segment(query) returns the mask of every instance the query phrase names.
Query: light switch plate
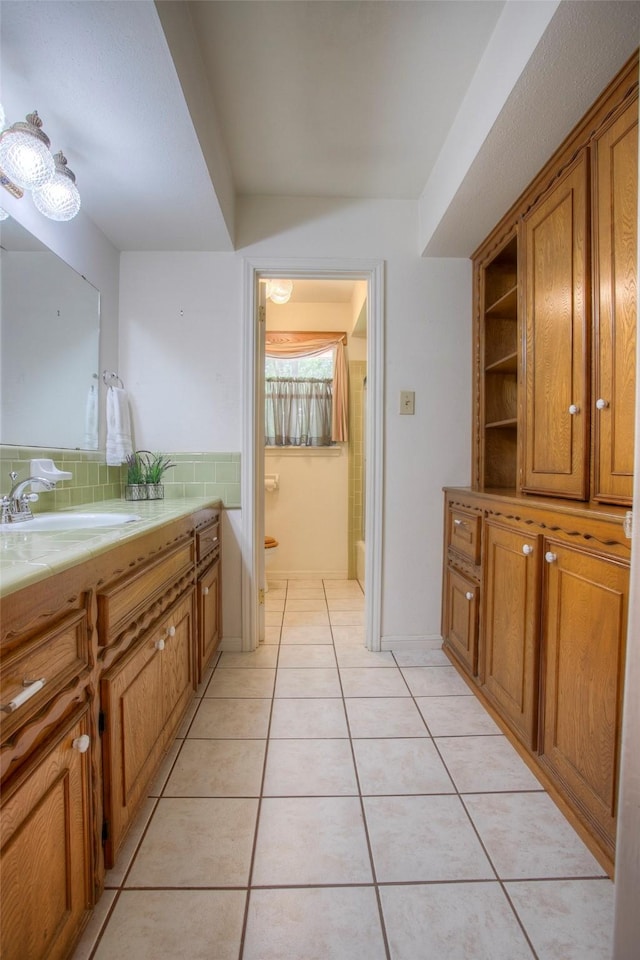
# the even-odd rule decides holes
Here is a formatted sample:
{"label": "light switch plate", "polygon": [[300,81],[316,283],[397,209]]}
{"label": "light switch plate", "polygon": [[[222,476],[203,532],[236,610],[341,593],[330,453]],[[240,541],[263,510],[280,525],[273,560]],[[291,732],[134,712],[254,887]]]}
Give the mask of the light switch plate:
{"label": "light switch plate", "polygon": [[415,411],[415,391],[400,391],[400,414],[405,415],[414,415]]}

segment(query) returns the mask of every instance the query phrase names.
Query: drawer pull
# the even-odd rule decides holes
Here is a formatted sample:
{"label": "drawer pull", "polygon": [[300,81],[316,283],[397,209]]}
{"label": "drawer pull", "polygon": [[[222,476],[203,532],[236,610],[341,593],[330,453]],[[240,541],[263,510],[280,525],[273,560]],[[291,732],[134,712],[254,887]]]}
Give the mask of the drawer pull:
{"label": "drawer pull", "polygon": [[532,546],[528,544],[524,544],[522,547],[522,553],[527,556],[531,555],[532,554],[534,550],[533,546]]}
{"label": "drawer pull", "polygon": [[176,632],[176,628],[172,624],[167,630],[167,636],[171,637],[175,636]]}
{"label": "drawer pull", "polygon": [[552,563],[556,561],[557,559],[557,554],[556,554],[551,551],[547,551],[545,555],[545,559],[547,563]]}
{"label": "drawer pull", "polygon": [[467,526],[467,521],[459,519],[454,519],[454,525],[460,527]]}
{"label": "drawer pull", "polygon": [[44,677],[37,680],[24,680],[23,683],[24,690],[19,693],[10,701],[4,705],[0,705],[0,711],[7,713],[11,713],[16,710],[42,689],[46,681]]}
{"label": "drawer pull", "polygon": [[89,748],[91,740],[88,734],[83,734],[72,741],[72,747],[80,753],[82,754],[86,752]]}
{"label": "drawer pull", "polygon": [[474,593],[470,591],[467,591],[465,594],[466,599],[470,601],[474,599]]}
{"label": "drawer pull", "polygon": [[157,639],[154,644],[155,648],[159,651],[161,651],[165,649],[165,639],[166,638],[162,637],[158,639]]}
{"label": "drawer pull", "polygon": [[568,411],[571,415],[575,415],[579,413],[580,412],[580,408],[579,406],[575,404],[571,404],[568,409]]}
{"label": "drawer pull", "polygon": [[207,596],[209,593],[209,587],[203,587],[202,590],[202,594],[203,596]]}
{"label": "drawer pull", "polygon": [[607,408],[609,406],[609,402],[606,399],[600,398],[596,401],[596,407],[598,410],[602,410]]}

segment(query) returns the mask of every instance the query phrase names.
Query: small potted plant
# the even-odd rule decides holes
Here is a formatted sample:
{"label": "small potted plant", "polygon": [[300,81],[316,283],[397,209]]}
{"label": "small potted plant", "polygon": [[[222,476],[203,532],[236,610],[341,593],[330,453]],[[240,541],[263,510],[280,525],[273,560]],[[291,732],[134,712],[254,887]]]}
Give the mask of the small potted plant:
{"label": "small potted plant", "polygon": [[144,477],[147,489],[147,500],[160,499],[164,498],[164,487],[162,479],[166,470],[175,465],[167,455],[159,453],[151,453],[145,450],[144,469]]}
{"label": "small potted plant", "polygon": [[147,500],[147,492],[145,466],[145,462],[139,451],[135,451],[126,457],[127,473],[125,492],[125,500]]}

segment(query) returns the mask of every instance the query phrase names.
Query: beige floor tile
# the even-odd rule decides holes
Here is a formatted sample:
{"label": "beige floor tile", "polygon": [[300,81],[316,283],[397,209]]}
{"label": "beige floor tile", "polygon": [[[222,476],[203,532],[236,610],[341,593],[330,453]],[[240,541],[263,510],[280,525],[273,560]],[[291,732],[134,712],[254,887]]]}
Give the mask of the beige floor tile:
{"label": "beige floor tile", "polygon": [[610,960],[613,948],[612,937],[614,913],[614,884],[608,879],[590,880],[559,880],[514,882],[506,884],[507,891],[538,955],[539,960]]}
{"label": "beige floor tile", "polygon": [[390,652],[371,652],[362,645],[348,644],[341,644],[336,646],[336,655],[339,667],[344,668],[364,667],[368,668],[391,667],[395,667],[395,662]]}
{"label": "beige floor tile", "polygon": [[450,661],[441,649],[432,649],[427,649],[412,651],[400,651],[394,652],[394,658],[399,667],[445,666],[450,665]]}
{"label": "beige floor tile", "polygon": [[464,796],[464,802],[501,879],[521,879],[602,876],[603,870],[545,792],[528,793],[479,794]]}
{"label": "beige floor tile", "polygon": [[265,626],[276,626],[281,627],[284,614],[284,610],[280,611],[265,610]]}
{"label": "beige floor tile", "polygon": [[172,890],[126,890],[120,895],[113,914],[95,955],[95,960],[210,960],[238,960],[246,897],[245,891],[207,890],[180,891]]}
{"label": "beige floor tile", "polygon": [[325,609],[316,611],[294,612],[289,612],[285,610],[283,621],[283,626],[285,629],[298,626],[307,627],[327,627],[329,624],[329,619],[327,611],[325,606]]}
{"label": "beige floor tile", "polygon": [[283,626],[281,637],[282,644],[332,644],[332,635],[330,627],[327,625],[322,626]]}
{"label": "beige floor tile", "polygon": [[122,886],[124,879],[143,837],[145,831],[158,803],[157,798],[148,798],[143,801],[134,820],[118,853],[117,859],[114,867],[106,871],[105,880],[105,888],[116,888]]}
{"label": "beige floor tile", "polygon": [[468,737],[437,738],[436,743],[459,792],[463,793],[532,790],[543,790],[542,786],[506,738],[498,736],[474,736]]}
{"label": "beige floor tile", "polygon": [[206,698],[218,697],[229,698],[243,697],[264,698],[272,696],[275,679],[275,669],[261,668],[231,668],[224,670],[216,670],[205,693]]}
{"label": "beige floor tile", "polygon": [[360,611],[364,610],[364,596],[354,596],[353,597],[343,598],[328,596],[327,601],[328,608],[331,613],[338,611]]}
{"label": "beige floor tile", "polygon": [[352,698],[345,701],[351,735],[355,738],[418,737],[428,737],[428,733],[418,709],[410,698],[377,698]]}
{"label": "beige floor tile", "polygon": [[185,742],[164,789],[163,797],[250,797],[259,796],[263,772],[266,740],[192,739]]}
{"label": "beige floor tile", "polygon": [[353,739],[353,745],[362,795],[397,795],[454,793],[455,789],[432,741],[428,738],[386,739]]}
{"label": "beige floor tile", "polygon": [[520,927],[499,884],[492,882],[382,886],[380,892],[386,929],[393,960],[417,960],[421,958],[432,958],[440,960],[533,960],[533,956]]}
{"label": "beige floor tile", "polygon": [[333,624],[331,630],[336,649],[341,646],[356,646],[365,649],[365,630],[363,625],[350,625],[340,626]]}
{"label": "beige floor tile", "polygon": [[342,738],[348,736],[346,720],[342,699],[318,699],[306,700],[302,699],[282,699],[274,701],[270,735],[271,739],[300,738]]}
{"label": "beige floor tile", "polygon": [[269,746],[263,792],[264,796],[354,796],[358,794],[358,790],[350,744],[347,739],[309,739],[273,740]]}
{"label": "beige floor tile", "polygon": [[176,738],[180,740],[186,737],[191,724],[201,701],[201,699],[194,699],[189,706],[176,732]]}
{"label": "beige floor tile", "polygon": [[320,645],[302,644],[281,644],[278,662],[278,669],[301,668],[324,668],[336,666],[336,657],[333,647],[327,644]]}
{"label": "beige floor tile", "polygon": [[346,598],[354,596],[360,597],[364,597],[364,593],[361,588],[357,580],[324,580],[324,587],[327,597],[340,598]]}
{"label": "beige floor tile", "polygon": [[254,890],[250,897],[243,960],[383,960],[386,956],[374,888],[369,887]]}
{"label": "beige floor tile", "polygon": [[287,579],[281,579],[268,577],[268,585],[269,591],[279,589],[287,589]]}
{"label": "beige floor tile", "polygon": [[231,668],[246,668],[250,667],[259,668],[275,668],[277,661],[278,653],[277,648],[262,645],[253,651],[249,652],[223,652],[218,665],[218,670],[225,670]]}
{"label": "beige floor tile", "polygon": [[415,697],[426,696],[466,695],[473,696],[472,692],[453,666],[409,667],[402,668],[402,672],[412,693]]}
{"label": "beige floor tile", "polygon": [[281,588],[273,587],[269,584],[269,588],[266,592],[265,596],[265,600],[273,601],[274,600],[285,600],[287,593],[286,587]]}
{"label": "beige floor tile", "polygon": [[360,803],[358,797],[304,797],[300,798],[266,798],[262,801],[256,846],[252,884],[259,885],[357,884],[371,882],[372,876]]}
{"label": "beige floor tile", "polygon": [[416,702],[429,728],[429,731],[433,737],[488,735],[502,735],[501,730],[475,696],[416,697]]}
{"label": "beige floor tile", "polygon": [[299,600],[308,599],[323,600],[326,605],[325,595],[325,590],[321,587],[310,588],[300,587],[293,587],[288,594],[290,599],[294,599]]}
{"label": "beige floor tile", "polygon": [[289,668],[277,671],[275,698],[292,698],[305,697],[309,698],[322,697],[341,697],[341,690],[337,666],[326,668]]}
{"label": "beige floor tile", "polygon": [[199,798],[164,798],[159,800],[155,812],[126,881],[126,887],[153,886],[194,887],[214,886],[225,887],[247,885],[258,805],[257,799]]}
{"label": "beige floor tile", "polygon": [[377,879],[381,882],[404,882],[493,879],[495,875],[457,796],[397,796],[393,797],[364,797],[364,805]]}
{"label": "beige floor tile", "polygon": [[409,697],[410,693],[401,673],[396,666],[389,668],[377,669],[352,667],[340,668],[340,674],[345,698],[372,697]]}
{"label": "beige floor tile", "polygon": [[301,598],[297,593],[287,599],[285,607],[285,614],[300,612],[326,612],[328,607],[324,598]]}
{"label": "beige floor tile", "polygon": [[365,614],[363,610],[330,610],[329,616],[332,626],[363,626],[365,622]]}
{"label": "beige floor tile", "polygon": [[187,738],[218,739],[266,738],[267,734],[271,709],[271,700],[244,698],[234,699],[202,699]]}
{"label": "beige floor tile", "polygon": [[183,740],[177,738],[172,744],[168,752],[151,782],[147,791],[148,797],[160,797],[164,788],[183,745]]}
{"label": "beige floor tile", "polygon": [[264,643],[265,645],[272,644],[279,644],[281,635],[281,625],[265,625],[265,632]]}
{"label": "beige floor tile", "polygon": [[320,579],[290,579],[288,582],[288,591],[289,595],[296,594],[300,591],[305,591],[310,589],[323,590],[323,581]]}

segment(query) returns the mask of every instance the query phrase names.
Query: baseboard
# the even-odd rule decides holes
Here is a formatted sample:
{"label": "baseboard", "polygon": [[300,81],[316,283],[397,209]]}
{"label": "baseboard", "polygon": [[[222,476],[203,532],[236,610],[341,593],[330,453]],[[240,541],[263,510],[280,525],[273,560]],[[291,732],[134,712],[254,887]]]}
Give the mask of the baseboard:
{"label": "baseboard", "polygon": [[242,645],[242,637],[223,637],[220,643],[219,649],[224,652],[241,652],[243,648]]}
{"label": "baseboard", "polygon": [[268,580],[316,580],[320,579],[335,580],[348,580],[348,572],[346,569],[342,571],[316,571],[318,570],[302,571],[298,570],[292,571],[284,571],[273,569],[268,566],[267,571]]}
{"label": "baseboard", "polygon": [[428,636],[387,636],[381,638],[381,651],[414,651],[437,649],[441,647],[443,640],[440,635],[432,635]]}

